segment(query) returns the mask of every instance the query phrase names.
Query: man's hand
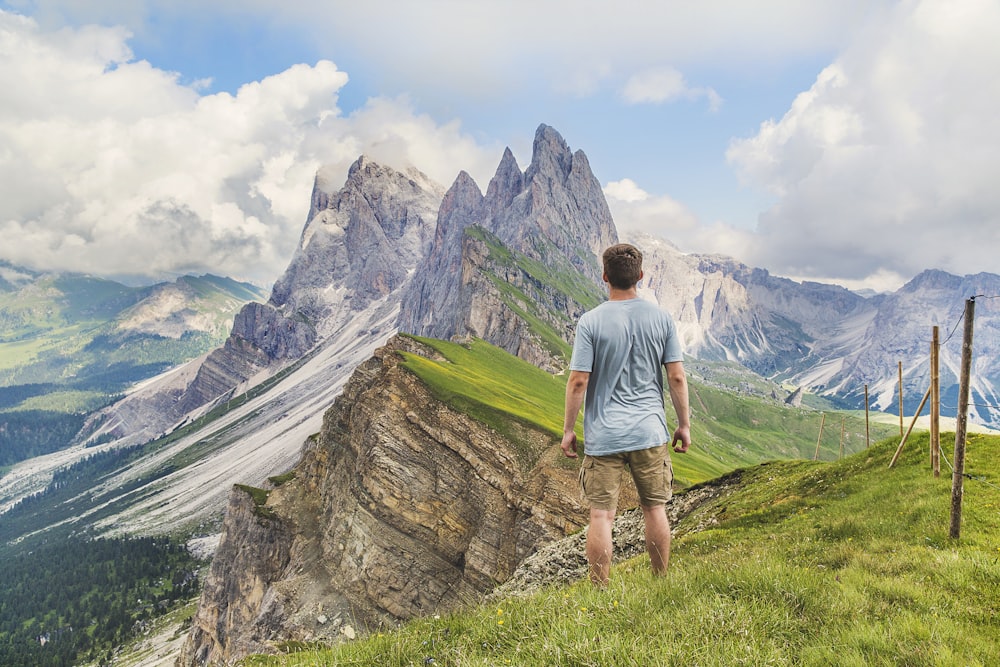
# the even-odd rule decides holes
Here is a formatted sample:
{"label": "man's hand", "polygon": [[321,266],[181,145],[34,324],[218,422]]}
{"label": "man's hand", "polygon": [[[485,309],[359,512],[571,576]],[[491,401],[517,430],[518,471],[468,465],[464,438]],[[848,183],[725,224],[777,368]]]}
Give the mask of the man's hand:
{"label": "man's hand", "polygon": [[577,437],[574,431],[564,434],[561,444],[561,448],[565,456],[569,458],[578,458],[577,449]]}
{"label": "man's hand", "polygon": [[672,444],[673,450],[678,453],[686,453],[691,443],[689,427],[679,427],[675,430]]}
{"label": "man's hand", "polygon": [[578,445],[575,427],[580,410],[584,402],[589,381],[590,372],[571,370],[566,387],[564,418],[564,434],[561,444],[561,448],[565,456],[569,458],[577,458]]}

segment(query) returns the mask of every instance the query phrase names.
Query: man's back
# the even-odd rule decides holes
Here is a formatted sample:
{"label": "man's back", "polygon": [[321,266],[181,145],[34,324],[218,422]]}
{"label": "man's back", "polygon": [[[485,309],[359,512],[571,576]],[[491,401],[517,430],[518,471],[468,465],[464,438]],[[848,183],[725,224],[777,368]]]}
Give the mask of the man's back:
{"label": "man's back", "polygon": [[605,302],[582,317],[578,327],[570,369],[590,373],[584,414],[586,454],[598,455],[641,449],[661,444],[669,439],[664,413],[662,364],[683,360],[680,345],[673,319],[653,303],[635,298]]}

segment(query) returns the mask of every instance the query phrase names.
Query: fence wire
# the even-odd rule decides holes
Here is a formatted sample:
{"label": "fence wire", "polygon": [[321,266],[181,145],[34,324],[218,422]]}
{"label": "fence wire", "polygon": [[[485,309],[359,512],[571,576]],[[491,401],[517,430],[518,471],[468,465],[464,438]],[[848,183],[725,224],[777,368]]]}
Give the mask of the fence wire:
{"label": "fence wire", "polygon": [[[973,475],[969,473],[962,473],[962,476],[967,479],[979,482],[995,489],[1000,490],[1000,486],[988,481],[985,477],[981,476]],[[951,469],[953,476],[956,471],[944,453],[943,448],[939,448],[940,457],[944,459],[948,466]]]}

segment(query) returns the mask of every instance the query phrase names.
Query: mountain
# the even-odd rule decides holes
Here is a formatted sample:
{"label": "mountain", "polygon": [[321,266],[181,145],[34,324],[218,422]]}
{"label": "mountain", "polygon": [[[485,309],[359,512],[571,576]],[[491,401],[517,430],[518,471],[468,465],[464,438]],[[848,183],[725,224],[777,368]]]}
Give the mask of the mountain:
{"label": "mountain", "polygon": [[298,249],[267,303],[250,303],[237,314],[230,334],[220,348],[134,388],[124,399],[91,415],[84,432],[89,443],[23,464],[0,480],[0,500],[6,507],[47,487],[56,471],[95,453],[138,449],[121,468],[106,471],[89,495],[104,498],[112,513],[96,508],[81,511],[78,522],[94,522],[104,534],[159,534],[181,530],[200,530],[220,516],[232,483],[261,484],[276,471],[287,470],[298,458],[303,441],[319,430],[323,413],[342,389],[351,372],[394,333],[402,293],[430,239],[443,189],[415,170],[402,172],[381,166],[362,156],[351,168],[343,187],[335,191],[325,170],[317,174],[310,213]]}
{"label": "mountain", "polygon": [[[144,388],[95,418],[91,436],[114,437],[128,443],[143,442],[267,379],[321,347],[359,346],[368,352],[385,340],[384,323],[393,320],[400,296],[395,292],[407,280],[424,252],[440,199],[440,187],[415,170],[405,174],[380,166],[362,155],[352,166],[342,190],[331,192],[328,174],[320,171],[314,184],[309,217],[296,251],[284,275],[277,280],[267,302],[249,304],[236,315],[232,330],[224,345],[182,371]],[[338,387],[345,377],[327,378]],[[357,335],[368,323],[367,333]]]}
{"label": "mountain", "polygon": [[434,241],[404,299],[398,323],[401,331],[444,339],[468,336],[479,337],[543,368],[556,371],[564,365],[573,325],[581,314],[604,299],[598,256],[603,248],[617,242],[617,233],[599,184],[583,151],[571,152],[564,139],[552,128],[542,124],[535,133],[531,164],[522,174],[509,148],[505,152],[484,196],[469,174],[462,171],[442,201]]}
{"label": "mountain", "polygon": [[[682,253],[665,241],[638,234],[633,241],[645,251],[645,293],[675,315],[689,354],[697,358],[734,360],[764,376],[829,397],[844,407],[864,409],[864,385],[868,384],[872,408],[898,413],[898,362],[904,362],[904,409],[913,413],[929,385],[929,353],[933,326],[940,327],[941,355],[942,414],[954,416],[957,410],[958,379],[961,354],[961,330],[956,331],[968,298],[977,295],[1000,295],[1000,276],[992,274],[958,277],[934,269],[923,272],[894,293],[864,297],[839,286],[808,282],[800,283],[770,275],[766,270],[749,267],[731,258]],[[976,357],[971,420],[986,425],[1000,425],[1000,309],[994,299],[980,299],[976,311],[974,349]]]}
{"label": "mountain", "polygon": [[0,466],[67,447],[81,428],[84,414],[114,401],[133,384],[204,353],[224,341],[239,307],[262,296],[255,286],[216,276],[184,276],[172,282],[136,287],[86,275],[41,273],[4,263],[0,265]]}

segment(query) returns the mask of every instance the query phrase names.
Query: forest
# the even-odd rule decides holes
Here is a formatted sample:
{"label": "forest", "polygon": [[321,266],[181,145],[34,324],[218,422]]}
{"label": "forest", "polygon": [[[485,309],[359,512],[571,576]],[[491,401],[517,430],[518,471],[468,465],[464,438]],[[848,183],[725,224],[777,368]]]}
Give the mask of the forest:
{"label": "forest", "polygon": [[21,553],[3,554],[4,574],[0,589],[0,665],[69,666],[83,661],[110,664],[114,648],[141,631],[148,621],[196,595],[198,561],[192,558],[183,544],[162,537],[83,540],[76,538],[43,545]]}

